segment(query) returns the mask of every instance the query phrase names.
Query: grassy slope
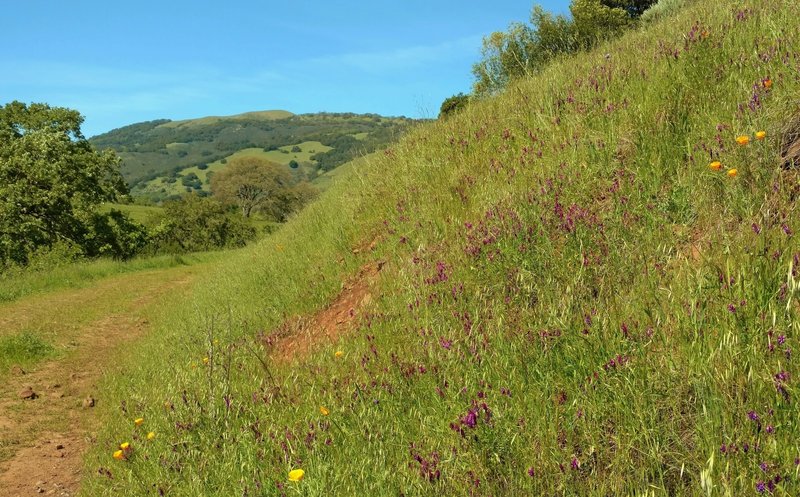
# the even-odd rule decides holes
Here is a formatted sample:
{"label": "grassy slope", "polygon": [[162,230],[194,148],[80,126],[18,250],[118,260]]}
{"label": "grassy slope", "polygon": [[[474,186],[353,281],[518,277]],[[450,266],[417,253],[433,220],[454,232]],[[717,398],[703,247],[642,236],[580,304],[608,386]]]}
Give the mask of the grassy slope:
{"label": "grassy slope", "polygon": [[[87,462],[86,495],[140,495],[161,489],[170,495],[701,495],[712,484],[715,496],[753,494],[758,484],[775,483],[777,495],[797,495],[800,429],[795,403],[800,369],[790,351],[798,349],[798,279],[792,260],[798,258],[797,171],[782,171],[776,162],[778,132],[796,108],[800,8],[793,2],[747,2],[734,10],[726,2],[702,3],[641,33],[632,33],[594,53],[567,60],[448,121],[420,127],[346,183],[339,182],[274,236],[221,264],[187,302],[177,302],[156,333],[131,354],[129,373],[107,380],[106,426]],[[288,366],[266,356],[267,371],[253,356],[254,337],[294,315],[309,315],[334,299],[343,281],[372,259],[387,260],[376,295],[355,332]],[[768,140],[738,148],[733,137],[765,128]],[[136,448],[127,462],[112,461],[111,452],[125,439]],[[737,177],[709,170],[708,161],[718,157]],[[300,466],[307,474],[300,484],[287,483],[287,471]],[[377,238],[375,253],[350,250]],[[770,92],[759,85],[768,76],[775,82]],[[132,420],[141,415],[146,424],[135,429]]]}

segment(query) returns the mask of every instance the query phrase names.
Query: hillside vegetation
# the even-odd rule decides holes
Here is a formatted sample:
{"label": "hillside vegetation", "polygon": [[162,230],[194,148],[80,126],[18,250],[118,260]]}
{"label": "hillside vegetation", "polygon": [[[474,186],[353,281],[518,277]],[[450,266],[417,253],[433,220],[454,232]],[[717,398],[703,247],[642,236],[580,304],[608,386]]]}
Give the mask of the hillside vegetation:
{"label": "hillside vegetation", "polygon": [[91,143],[100,150],[112,148],[122,157],[121,172],[135,195],[142,195],[158,200],[192,191],[208,192],[208,184],[206,180],[208,173],[221,169],[227,161],[240,155],[259,153],[272,162],[289,165],[306,179],[310,180],[362,155],[385,147],[398,138],[414,121],[406,118],[387,118],[372,114],[367,115],[326,113],[295,115],[285,111],[263,111],[223,117],[214,116],[182,121],[157,120],[129,125],[92,138]]}
{"label": "hillside vegetation", "polygon": [[[800,314],[799,171],[779,158],[786,142],[797,138],[800,86],[800,5],[794,1],[744,2],[700,2],[586,54],[564,59],[445,120],[416,127],[396,145],[351,172],[271,237],[234,255],[205,276],[190,299],[174,300],[153,334],[119,360],[126,372],[107,379],[100,405],[107,422],[86,465],[85,495],[367,495],[371,496],[426,495],[800,495],[800,423],[798,417]],[[288,473],[302,468],[302,481],[289,481]],[[112,457],[124,441],[131,446]]]}

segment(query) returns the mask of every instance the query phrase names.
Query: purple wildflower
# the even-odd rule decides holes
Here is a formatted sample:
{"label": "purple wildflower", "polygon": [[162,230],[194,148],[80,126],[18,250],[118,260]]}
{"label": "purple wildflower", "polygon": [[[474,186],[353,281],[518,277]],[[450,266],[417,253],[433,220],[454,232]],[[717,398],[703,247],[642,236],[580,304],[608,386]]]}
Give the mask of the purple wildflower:
{"label": "purple wildflower", "polygon": [[764,493],[766,489],[766,484],[762,481],[758,481],[756,484],[756,490],[760,493]]}

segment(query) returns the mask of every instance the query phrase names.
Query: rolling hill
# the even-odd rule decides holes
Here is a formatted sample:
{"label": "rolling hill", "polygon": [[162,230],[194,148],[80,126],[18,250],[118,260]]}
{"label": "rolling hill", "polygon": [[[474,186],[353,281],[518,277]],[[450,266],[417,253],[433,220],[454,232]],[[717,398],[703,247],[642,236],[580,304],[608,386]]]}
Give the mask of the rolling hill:
{"label": "rolling hill", "polygon": [[134,195],[147,196],[156,201],[190,191],[208,191],[208,174],[222,168],[229,159],[242,155],[259,156],[293,168],[296,174],[306,179],[311,180],[365,154],[384,148],[396,140],[417,121],[402,117],[384,117],[372,114],[326,113],[295,115],[284,110],[251,112],[230,116],[213,116],[181,121],[157,120],[134,124],[93,137],[90,141],[99,149],[109,148],[118,152],[122,159],[122,173]]}

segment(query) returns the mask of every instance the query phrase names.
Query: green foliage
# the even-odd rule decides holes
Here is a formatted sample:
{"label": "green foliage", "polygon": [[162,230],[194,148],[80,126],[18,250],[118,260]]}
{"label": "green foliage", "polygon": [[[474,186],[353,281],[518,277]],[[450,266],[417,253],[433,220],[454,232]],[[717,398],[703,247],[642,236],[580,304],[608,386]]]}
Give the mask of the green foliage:
{"label": "green foliage", "polygon": [[156,252],[181,253],[240,247],[255,238],[255,229],[241,217],[229,212],[223,204],[213,198],[205,198],[195,194],[189,194],[178,200],[164,202],[163,209],[150,223],[154,226],[150,232],[152,250]]}
{"label": "green foliage", "polygon": [[444,100],[440,107],[439,118],[441,119],[464,109],[469,103],[469,96],[462,93],[451,96]]}
{"label": "green foliage", "polygon": [[45,358],[54,354],[56,349],[28,330],[17,334],[4,336],[0,336],[0,374],[4,374],[12,366],[28,367]]}
{"label": "green foliage", "polygon": [[495,94],[502,90],[513,80],[540,70],[557,57],[593,47],[600,42],[618,35],[631,24],[631,19],[646,2],[628,1],[611,3],[598,0],[572,0],[570,7],[571,17],[551,14],[539,6],[534,7],[529,24],[513,23],[506,32],[496,32],[484,38],[480,61],[473,66],[474,91],[477,96],[485,96]]}
{"label": "green foliage", "polygon": [[15,101],[0,108],[0,266],[11,263],[24,264],[35,251],[61,243],[76,247],[88,256],[98,255],[97,248],[90,240],[94,223],[94,210],[101,202],[113,200],[126,190],[118,169],[118,159],[114,151],[96,152],[79,131],[83,118],[74,110],[40,104],[27,105]]}

